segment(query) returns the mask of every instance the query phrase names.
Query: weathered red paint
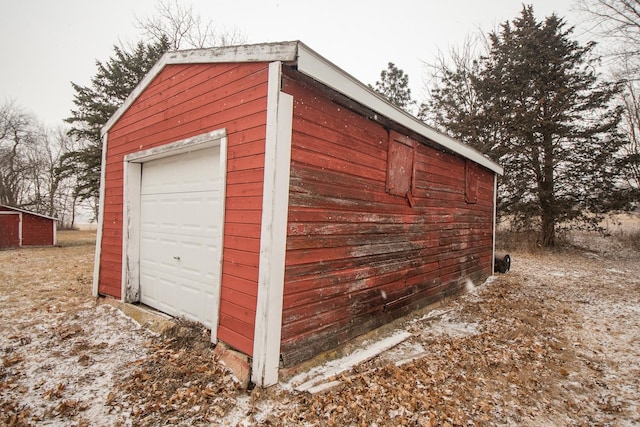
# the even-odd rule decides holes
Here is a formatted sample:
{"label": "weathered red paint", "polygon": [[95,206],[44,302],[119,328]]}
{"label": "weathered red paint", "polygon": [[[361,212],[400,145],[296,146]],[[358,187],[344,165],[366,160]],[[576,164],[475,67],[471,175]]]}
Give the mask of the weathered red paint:
{"label": "weathered red paint", "polygon": [[0,248],[14,248],[20,246],[20,215],[16,213],[12,214],[4,214],[0,215]]}
{"label": "weathered red paint", "polygon": [[[430,147],[428,141],[419,141],[356,113],[331,100],[327,91],[302,83],[293,74],[285,80],[284,91],[294,96],[294,110],[289,215],[281,353],[286,365],[294,364],[446,295],[458,292],[467,278],[479,282],[492,273],[493,173],[481,168],[475,168],[476,187],[471,188],[465,160]],[[399,169],[387,170],[388,161]],[[465,199],[475,197],[477,203],[471,204]]]}
{"label": "weathered red paint", "polygon": [[0,248],[6,248],[23,246],[51,246],[55,244],[55,220],[51,218],[6,206],[0,206],[0,212],[5,212],[0,215]]}

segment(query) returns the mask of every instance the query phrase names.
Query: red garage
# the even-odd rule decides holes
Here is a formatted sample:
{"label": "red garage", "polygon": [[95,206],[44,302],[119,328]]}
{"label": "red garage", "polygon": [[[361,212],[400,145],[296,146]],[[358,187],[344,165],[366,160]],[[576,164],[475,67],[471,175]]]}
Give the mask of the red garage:
{"label": "red garage", "polygon": [[299,41],[167,53],[103,128],[102,199],[93,292],[132,302],[141,302],[169,314],[198,320],[211,329],[213,342],[221,341],[252,357],[252,380],[260,386],[277,383],[279,365],[292,366],[407,313],[460,291],[468,280],[478,283],[493,273],[496,177],[503,169],[473,149],[439,133],[394,106]]}
{"label": "red garage", "polygon": [[0,249],[7,248],[16,248],[26,246],[52,246],[56,244],[56,219],[43,215],[4,205],[0,205]]}

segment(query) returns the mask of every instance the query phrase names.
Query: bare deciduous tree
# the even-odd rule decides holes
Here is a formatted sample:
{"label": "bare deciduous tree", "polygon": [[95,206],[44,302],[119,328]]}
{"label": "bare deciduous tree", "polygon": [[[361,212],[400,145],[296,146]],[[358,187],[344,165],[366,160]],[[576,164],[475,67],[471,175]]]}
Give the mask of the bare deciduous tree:
{"label": "bare deciduous tree", "polygon": [[145,32],[153,41],[158,42],[165,37],[169,39],[172,50],[195,48],[205,48],[217,46],[229,46],[246,42],[246,35],[238,29],[217,28],[212,19],[205,20],[198,14],[194,13],[192,6],[186,6],[177,0],[159,0],[156,6],[156,14],[142,19],[136,19],[137,26]]}
{"label": "bare deciduous tree", "polygon": [[587,15],[593,24],[589,30],[603,40],[606,48],[602,49],[605,56],[608,56],[611,62],[611,72],[616,79],[624,82],[624,87],[620,97],[624,109],[621,129],[627,139],[627,143],[622,150],[621,168],[625,170],[627,183],[631,193],[632,200],[640,201],[640,154],[639,150],[640,138],[640,0],[579,0],[578,8]]}
{"label": "bare deciduous tree", "polygon": [[24,152],[35,144],[36,134],[35,118],[22,110],[12,101],[6,103],[0,107],[0,204],[19,206],[25,201],[28,193],[29,183],[26,178],[29,174],[30,165]]}
{"label": "bare deciduous tree", "polygon": [[640,89],[635,81],[626,80],[624,90],[622,97],[625,107],[622,120],[623,131],[626,135],[628,140],[627,144],[622,148],[627,161],[625,165],[627,171],[626,178],[629,188],[640,189]]}
{"label": "bare deciduous tree", "polygon": [[76,149],[78,142],[68,135],[66,129],[58,128],[51,131],[43,131],[37,143],[26,153],[31,166],[29,179],[31,183],[30,200],[30,207],[36,211],[57,218],[63,228],[69,228],[73,226],[75,221],[75,210],[78,200],[78,194],[75,189],[76,183],[76,175],[69,173],[68,169],[64,167],[63,162],[65,154]]}
{"label": "bare deciduous tree", "polygon": [[586,14],[590,18],[587,22],[591,23],[590,31],[612,42],[607,47],[607,54],[615,59],[619,58],[634,59],[636,71],[638,70],[640,55],[640,0],[578,0],[578,9]]}
{"label": "bare deciduous tree", "polygon": [[58,218],[63,227],[73,226],[77,194],[75,190],[75,175],[67,173],[60,167],[63,155],[73,148],[74,140],[66,134],[66,130],[60,128],[53,131],[45,129],[32,114],[25,112],[12,101],[0,106],[0,204],[23,208]]}

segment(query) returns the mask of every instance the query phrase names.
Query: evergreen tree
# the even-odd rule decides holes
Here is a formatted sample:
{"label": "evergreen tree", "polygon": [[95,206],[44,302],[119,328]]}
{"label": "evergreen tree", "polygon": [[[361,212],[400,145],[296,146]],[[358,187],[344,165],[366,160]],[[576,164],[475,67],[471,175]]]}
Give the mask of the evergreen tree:
{"label": "evergreen tree", "polygon": [[520,16],[511,23],[506,21],[498,32],[489,33],[489,53],[480,59],[474,68],[449,70],[436,90],[432,91],[431,111],[439,111],[441,123],[455,136],[484,152],[504,166],[505,174],[500,183],[499,208],[502,214],[510,216],[516,226],[537,225],[541,234],[540,243],[544,246],[554,246],[558,226],[575,222],[594,224],[598,218],[591,215],[612,208],[616,200],[615,184],[620,171],[616,167],[616,155],[624,142],[617,130],[622,110],[611,103],[620,90],[619,84],[601,81],[594,71],[593,43],[582,46],[570,38],[573,28],[567,29],[565,21],[553,14],[540,23],[535,19],[532,6],[523,6]]}
{"label": "evergreen tree", "polygon": [[375,84],[375,86],[369,86],[389,101],[405,111],[409,111],[414,104],[411,97],[411,91],[408,85],[408,75],[401,69],[397,68],[395,64],[391,62],[389,62],[386,70],[381,70],[380,79]]}
{"label": "evergreen tree", "polygon": [[104,63],[96,61],[97,71],[89,86],[71,83],[75,91],[74,102],[76,108],[66,120],[72,127],[69,134],[83,143],[81,148],[67,154],[64,159],[64,169],[77,175],[78,182],[77,193],[81,200],[89,199],[98,200],[99,194],[102,145],[100,134],[101,129],[152,67],[169,48],[171,42],[165,37],[150,43],[139,42],[131,51],[114,45],[114,55]]}

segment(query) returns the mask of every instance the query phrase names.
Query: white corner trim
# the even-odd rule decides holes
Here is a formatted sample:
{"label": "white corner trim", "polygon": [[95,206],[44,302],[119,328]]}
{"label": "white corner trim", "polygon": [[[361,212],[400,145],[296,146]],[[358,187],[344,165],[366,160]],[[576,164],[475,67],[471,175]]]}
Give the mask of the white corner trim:
{"label": "white corner trim", "polygon": [[23,245],[23,213],[19,211],[19,247],[22,247]]}
{"label": "white corner trim", "polygon": [[53,231],[52,229],[53,241],[53,246],[55,246],[57,242],[57,221],[53,220],[55,221],[52,221],[52,225]]}
{"label": "white corner trim", "polygon": [[94,268],[92,290],[92,295],[97,298],[99,291],[100,260],[101,258],[101,246],[103,233],[104,217],[105,184],[106,168],[106,157],[108,141],[108,133],[104,133],[102,136],[102,153],[100,179],[98,220],[94,264]]}
{"label": "white corner trim", "polygon": [[494,175],[493,196],[493,230],[492,247],[492,251],[491,268],[492,274],[495,274],[495,269],[494,271],[495,263],[496,250],[495,248],[496,244],[497,210],[497,175]]}
{"label": "white corner trim", "polygon": [[266,139],[260,250],[258,289],[254,337],[252,373],[252,381],[259,386],[266,387],[277,383],[279,366],[284,284],[290,167],[293,103],[293,97],[280,91],[282,62],[273,62],[269,66]]}
{"label": "white corner trim", "polygon": [[220,154],[220,162],[219,166],[221,183],[220,186],[220,200],[218,216],[220,219],[220,231],[218,239],[216,243],[219,249],[218,254],[218,259],[214,260],[218,265],[219,277],[215,284],[213,291],[213,299],[218,305],[218,310],[214,312],[212,322],[210,339],[213,344],[218,343],[217,335],[220,317],[219,314],[220,310],[219,308],[221,297],[224,245],[225,226],[226,198],[227,170],[228,140],[226,134],[226,129],[222,129],[219,136]]}
{"label": "white corner trim", "polygon": [[503,168],[474,149],[434,130],[418,119],[393,105],[376,94],[362,83],[321,56],[299,41],[298,48],[298,70],[303,73],[358,102],[374,111],[464,157],[469,159],[499,174],[503,174]]}
{"label": "white corner trim", "polygon": [[224,216],[225,208],[227,144],[226,129],[223,128],[161,146],[132,153],[124,156],[123,237],[122,279],[121,283],[122,291],[122,301],[127,302],[135,302],[140,300],[140,234],[141,202],[140,197],[142,173],[142,167],[145,162],[197,150],[220,146],[220,190],[221,198],[219,215],[221,223],[218,245],[221,249],[218,254],[218,259],[212,261],[220,265],[218,270],[220,275],[214,280],[213,297],[218,306],[213,312],[212,321],[211,338],[212,342],[217,342],[217,327],[219,323],[219,304],[221,291],[222,257],[222,247],[224,236]]}

